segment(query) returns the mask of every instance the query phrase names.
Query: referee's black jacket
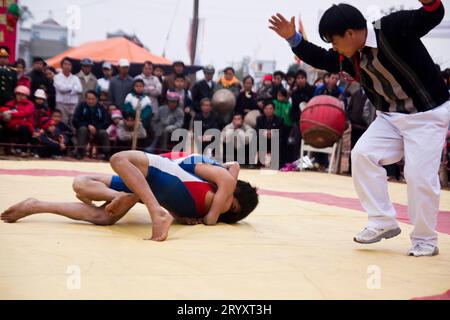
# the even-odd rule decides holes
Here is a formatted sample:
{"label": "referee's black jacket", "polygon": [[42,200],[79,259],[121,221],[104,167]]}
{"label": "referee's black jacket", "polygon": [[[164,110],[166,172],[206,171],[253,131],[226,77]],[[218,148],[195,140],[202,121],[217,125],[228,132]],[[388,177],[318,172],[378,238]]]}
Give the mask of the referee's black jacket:
{"label": "referee's black jacket", "polygon": [[[395,12],[374,23],[378,47],[378,58],[381,63],[392,75],[400,85],[405,93],[413,100],[415,109],[419,112],[430,110],[443,104],[449,100],[449,92],[440,74],[427,50],[420,39],[424,36],[441,22],[445,12],[444,7],[440,0],[436,0],[432,5],[425,5],[417,10]],[[357,65],[361,60],[359,51],[353,58],[345,58],[341,61],[339,53],[333,50],[326,50],[303,39],[292,51],[301,59],[314,67],[332,72],[344,71],[361,82],[367,96],[378,110],[385,112],[393,111],[386,99],[375,91],[373,82],[369,75]],[[405,110],[395,110],[395,112],[412,113]]]}

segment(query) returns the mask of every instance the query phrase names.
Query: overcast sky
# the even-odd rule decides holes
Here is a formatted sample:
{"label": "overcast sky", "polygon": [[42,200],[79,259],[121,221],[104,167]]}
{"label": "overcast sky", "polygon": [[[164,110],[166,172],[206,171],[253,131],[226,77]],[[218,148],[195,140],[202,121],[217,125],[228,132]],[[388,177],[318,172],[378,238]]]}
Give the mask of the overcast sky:
{"label": "overcast sky", "polygon": [[[200,0],[200,18],[204,19],[204,33],[200,36],[203,40],[199,52],[201,64],[212,64],[221,69],[232,61],[240,61],[243,56],[277,61],[277,68],[284,70],[293,62],[293,56],[286,43],[269,29],[267,19],[274,13],[279,12],[287,16],[302,16],[305,28],[310,41],[323,45],[318,36],[317,30],[319,14],[338,1],[324,0]],[[51,10],[54,19],[63,25],[67,24],[67,8],[72,5],[78,6],[81,11],[80,28],[76,33],[74,40],[75,45],[94,40],[105,39],[106,33],[121,29],[130,33],[135,33],[152,52],[158,55],[162,54],[170,27],[173,19],[173,26],[166,48],[166,57],[172,60],[179,59],[189,62],[187,44],[193,0],[52,0],[21,0],[20,3],[29,7],[34,15],[34,22],[39,22],[48,17]],[[382,9],[386,9],[394,5],[404,5],[408,8],[419,7],[419,2],[414,0],[348,0],[343,2],[355,5],[367,16]],[[450,68],[450,39],[424,39],[435,61]],[[446,20],[450,20],[450,1],[444,0],[447,4]]]}

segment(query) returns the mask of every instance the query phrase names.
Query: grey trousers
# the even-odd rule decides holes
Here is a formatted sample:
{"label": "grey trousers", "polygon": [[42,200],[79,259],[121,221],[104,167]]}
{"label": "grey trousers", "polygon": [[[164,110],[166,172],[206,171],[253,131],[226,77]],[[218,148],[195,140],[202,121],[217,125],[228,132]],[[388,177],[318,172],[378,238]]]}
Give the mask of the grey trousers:
{"label": "grey trousers", "polygon": [[94,143],[100,147],[98,149],[101,154],[108,155],[110,151],[110,143],[108,133],[104,130],[97,130],[95,136],[92,136],[87,127],[81,127],[77,129],[77,139],[78,153],[82,155],[86,152],[86,147],[89,138],[93,138]]}

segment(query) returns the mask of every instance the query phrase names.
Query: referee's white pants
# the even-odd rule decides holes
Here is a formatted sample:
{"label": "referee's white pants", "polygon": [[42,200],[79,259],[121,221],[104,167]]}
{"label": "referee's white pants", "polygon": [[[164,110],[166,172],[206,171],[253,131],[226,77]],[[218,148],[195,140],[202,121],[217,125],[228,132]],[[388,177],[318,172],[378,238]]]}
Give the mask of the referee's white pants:
{"label": "referee's white pants", "polygon": [[440,196],[440,183],[438,175],[442,153],[450,118],[450,101],[430,111],[409,115],[394,113],[379,113],[376,119],[360,139],[352,152],[352,170],[354,185],[360,201],[369,216],[368,227],[379,228],[394,228],[398,226],[396,219],[396,212],[389,198],[388,191],[387,175],[386,170],[381,166],[396,163],[405,157],[405,164],[404,173],[407,184],[408,204],[408,213],[414,229],[410,236],[413,244],[419,242],[437,245],[437,234],[436,230]]}

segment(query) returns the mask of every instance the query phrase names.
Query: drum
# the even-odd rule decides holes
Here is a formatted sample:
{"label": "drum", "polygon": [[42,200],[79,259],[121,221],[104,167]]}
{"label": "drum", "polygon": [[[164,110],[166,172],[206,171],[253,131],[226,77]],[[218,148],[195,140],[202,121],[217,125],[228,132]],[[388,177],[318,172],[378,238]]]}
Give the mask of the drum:
{"label": "drum", "polygon": [[346,116],[343,104],[340,100],[331,96],[321,95],[311,99],[301,114],[300,127],[301,132],[306,144],[316,148],[324,148],[331,147],[341,139],[346,127]]}

